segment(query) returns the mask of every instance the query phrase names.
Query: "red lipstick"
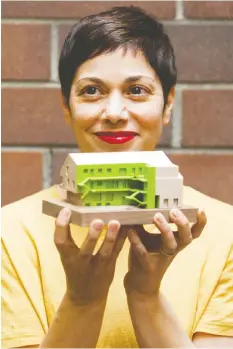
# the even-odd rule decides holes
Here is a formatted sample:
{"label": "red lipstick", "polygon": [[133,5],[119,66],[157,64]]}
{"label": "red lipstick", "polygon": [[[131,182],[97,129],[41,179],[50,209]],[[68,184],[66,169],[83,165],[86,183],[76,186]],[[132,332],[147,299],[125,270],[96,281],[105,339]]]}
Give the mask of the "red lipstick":
{"label": "red lipstick", "polygon": [[138,133],[127,131],[121,131],[117,132],[101,132],[95,133],[96,136],[103,141],[110,144],[122,144],[127,142],[133,139],[137,134]]}

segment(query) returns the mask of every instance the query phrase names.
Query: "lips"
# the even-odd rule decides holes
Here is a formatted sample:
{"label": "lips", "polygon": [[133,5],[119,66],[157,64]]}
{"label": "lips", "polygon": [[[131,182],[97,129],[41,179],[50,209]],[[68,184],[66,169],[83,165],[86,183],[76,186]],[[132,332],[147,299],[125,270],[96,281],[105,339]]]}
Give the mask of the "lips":
{"label": "lips", "polygon": [[130,131],[119,131],[117,132],[99,132],[95,133],[96,136],[103,141],[110,144],[122,144],[128,142],[138,135],[137,133]]}

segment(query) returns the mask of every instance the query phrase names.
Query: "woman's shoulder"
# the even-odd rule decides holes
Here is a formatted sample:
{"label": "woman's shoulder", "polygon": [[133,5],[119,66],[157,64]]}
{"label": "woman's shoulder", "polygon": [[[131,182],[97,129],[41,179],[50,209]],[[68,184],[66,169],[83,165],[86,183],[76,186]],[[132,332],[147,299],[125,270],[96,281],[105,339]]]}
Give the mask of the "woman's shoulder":
{"label": "woman's shoulder", "polygon": [[56,186],[52,186],[48,188],[47,188],[28,196],[16,201],[2,207],[2,213],[4,216],[8,215],[12,212],[20,214],[20,212],[22,212],[26,209],[30,211],[28,212],[33,212],[40,205],[41,205],[42,200],[48,198],[55,198],[59,197],[58,191],[56,190]]}
{"label": "woman's shoulder", "polygon": [[26,197],[2,207],[1,211],[2,221],[2,237],[3,241],[8,242],[13,239],[19,239],[18,241],[22,241],[20,239],[24,239],[26,235],[34,238],[37,233],[41,233],[44,228],[51,226],[52,222],[52,218],[44,215],[42,212],[42,203],[44,199],[55,198],[59,196],[54,185],[52,187],[45,189]]}
{"label": "woman's shoulder", "polygon": [[[44,250],[48,251],[56,248],[53,242],[55,225],[55,218],[42,213],[42,206],[43,200],[49,199],[60,198],[60,194],[56,186],[52,186],[52,187],[42,190],[32,195],[26,197],[20,200],[7,205],[2,208],[2,240],[6,247],[11,248],[15,241],[20,241],[21,247],[26,246],[29,248],[36,247],[38,251]],[[72,230],[78,237],[83,238],[87,229],[72,225]]]}

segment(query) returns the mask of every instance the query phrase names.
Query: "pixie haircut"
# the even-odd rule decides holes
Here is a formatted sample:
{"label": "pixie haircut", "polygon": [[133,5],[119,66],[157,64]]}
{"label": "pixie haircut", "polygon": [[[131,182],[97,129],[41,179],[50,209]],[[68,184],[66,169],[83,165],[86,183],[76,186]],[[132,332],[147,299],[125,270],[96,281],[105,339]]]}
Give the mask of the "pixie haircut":
{"label": "pixie haircut", "polygon": [[139,8],[134,6],[118,7],[114,7],[107,11],[85,17],[76,23],[69,32],[64,42],[61,52],[59,62],[59,77],[63,96],[65,104],[69,109],[69,101],[71,86],[77,69],[82,63],[103,53],[112,52],[122,47],[124,54],[131,49],[135,54],[140,50],[150,65],[155,71],[160,80],[163,90],[165,106],[167,103],[167,99],[170,89],[175,85],[177,76],[174,51],[168,36],[165,32],[162,24]]}

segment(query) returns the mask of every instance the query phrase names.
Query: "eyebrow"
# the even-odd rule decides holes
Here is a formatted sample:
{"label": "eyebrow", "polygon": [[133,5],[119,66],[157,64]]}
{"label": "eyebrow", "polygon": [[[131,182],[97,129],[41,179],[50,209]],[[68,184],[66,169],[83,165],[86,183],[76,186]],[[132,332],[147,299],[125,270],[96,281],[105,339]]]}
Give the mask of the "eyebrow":
{"label": "eyebrow", "polygon": [[[124,82],[125,83],[129,83],[137,81],[143,79],[149,79],[151,83],[156,81],[150,77],[141,75],[135,75],[137,76],[132,76],[125,79]],[[87,78],[83,78],[77,81],[76,84],[77,84],[85,80],[88,80],[96,83],[103,84],[104,82],[100,79],[96,77],[85,77]]]}

